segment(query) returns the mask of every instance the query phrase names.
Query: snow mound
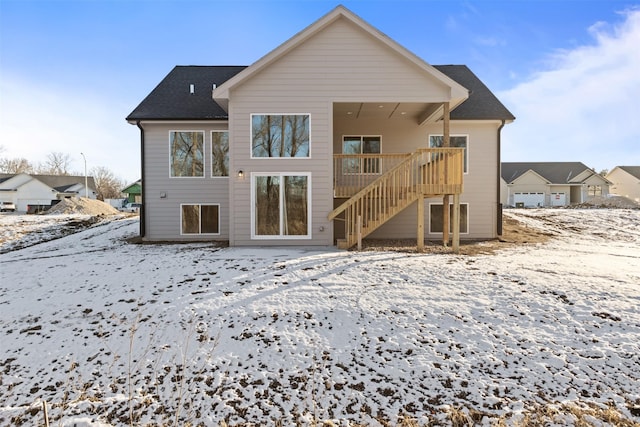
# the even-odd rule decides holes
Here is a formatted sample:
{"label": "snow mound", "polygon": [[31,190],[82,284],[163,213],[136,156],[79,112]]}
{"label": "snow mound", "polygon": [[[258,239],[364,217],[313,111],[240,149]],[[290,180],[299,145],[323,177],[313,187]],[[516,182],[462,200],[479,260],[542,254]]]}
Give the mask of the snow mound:
{"label": "snow mound", "polygon": [[635,209],[640,209],[640,203],[638,203],[633,200],[623,196],[597,196],[583,203],[571,207],[586,208],[594,207],[599,208],[612,208]]}
{"label": "snow mound", "polygon": [[48,210],[47,214],[79,214],[96,216],[94,215],[112,215],[120,213],[116,209],[108,204],[101,201],[85,198],[69,198],[63,200]]}

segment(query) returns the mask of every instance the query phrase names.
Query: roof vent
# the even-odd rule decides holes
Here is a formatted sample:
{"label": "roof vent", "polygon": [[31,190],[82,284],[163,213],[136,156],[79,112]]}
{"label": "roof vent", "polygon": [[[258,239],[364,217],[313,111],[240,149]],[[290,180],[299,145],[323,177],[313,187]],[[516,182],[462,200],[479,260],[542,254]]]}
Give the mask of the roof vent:
{"label": "roof vent", "polygon": [[212,86],[212,90],[215,90],[217,87],[216,83],[213,83]]}
{"label": "roof vent", "polygon": [[191,95],[195,94],[195,86],[194,84],[190,84],[190,93]]}

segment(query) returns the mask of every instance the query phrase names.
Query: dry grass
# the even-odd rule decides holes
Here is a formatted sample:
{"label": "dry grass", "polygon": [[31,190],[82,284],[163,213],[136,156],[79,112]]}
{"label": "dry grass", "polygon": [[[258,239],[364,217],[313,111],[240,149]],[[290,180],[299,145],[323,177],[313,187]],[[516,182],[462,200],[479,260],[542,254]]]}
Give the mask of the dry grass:
{"label": "dry grass", "polygon": [[[498,416],[462,407],[450,407],[445,414],[445,421],[438,421],[433,419],[426,423],[421,423],[413,418],[402,418],[395,424],[381,420],[379,422],[385,427],[433,427],[437,426],[458,427],[471,427],[489,425],[493,427],[537,427],[551,425],[570,425],[576,427],[612,426],[619,427],[640,427],[640,423],[626,417],[612,406],[602,407],[592,403],[580,404],[558,404],[536,405],[534,408],[518,414],[509,414]],[[345,425],[341,423],[335,423],[329,420],[317,421],[305,426],[312,427],[334,427]],[[229,424],[222,422],[218,427],[257,427],[253,424]],[[348,427],[369,427],[368,425],[355,422],[349,422]],[[274,427],[282,427],[282,423],[274,422]]]}

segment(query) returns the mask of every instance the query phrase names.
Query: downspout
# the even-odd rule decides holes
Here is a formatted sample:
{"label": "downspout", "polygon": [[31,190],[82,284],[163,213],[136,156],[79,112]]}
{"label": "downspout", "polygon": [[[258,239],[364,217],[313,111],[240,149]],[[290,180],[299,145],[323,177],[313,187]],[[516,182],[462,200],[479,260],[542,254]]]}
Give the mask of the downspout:
{"label": "downspout", "polygon": [[146,186],[144,185],[145,181],[145,137],[144,130],[141,124],[140,120],[136,120],[136,126],[140,129],[141,135],[140,139],[141,149],[141,195],[140,220],[140,229],[139,233],[141,238],[144,238],[146,233],[145,208],[145,200],[146,202],[145,190]]}
{"label": "downspout", "polygon": [[497,170],[497,207],[496,205],[497,213],[497,235],[502,237],[503,231],[503,220],[501,198],[501,131],[505,124],[505,120],[502,120],[500,125],[497,131],[497,163],[498,167]]}

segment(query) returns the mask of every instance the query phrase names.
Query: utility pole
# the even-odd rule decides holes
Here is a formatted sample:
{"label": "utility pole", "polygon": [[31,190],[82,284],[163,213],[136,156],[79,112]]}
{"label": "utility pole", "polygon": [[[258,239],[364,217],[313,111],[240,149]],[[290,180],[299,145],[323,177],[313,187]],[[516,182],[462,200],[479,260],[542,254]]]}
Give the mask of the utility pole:
{"label": "utility pole", "polygon": [[80,154],[81,154],[84,160],[84,166],[85,184],[85,198],[88,198],[88,187],[87,168],[87,163],[85,155],[81,152]]}

